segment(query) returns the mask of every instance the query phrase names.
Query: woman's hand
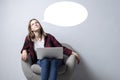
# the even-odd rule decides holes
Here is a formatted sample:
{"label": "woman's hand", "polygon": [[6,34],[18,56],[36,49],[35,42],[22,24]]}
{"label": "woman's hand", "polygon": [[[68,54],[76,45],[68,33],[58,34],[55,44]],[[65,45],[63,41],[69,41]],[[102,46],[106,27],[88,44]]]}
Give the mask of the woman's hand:
{"label": "woman's hand", "polygon": [[22,60],[26,61],[27,59],[27,52],[28,51],[24,50],[23,49],[22,54],[21,56]]}
{"label": "woman's hand", "polygon": [[77,53],[73,52],[72,51],[73,56],[74,54],[78,62],[79,65],[80,62],[80,57]]}

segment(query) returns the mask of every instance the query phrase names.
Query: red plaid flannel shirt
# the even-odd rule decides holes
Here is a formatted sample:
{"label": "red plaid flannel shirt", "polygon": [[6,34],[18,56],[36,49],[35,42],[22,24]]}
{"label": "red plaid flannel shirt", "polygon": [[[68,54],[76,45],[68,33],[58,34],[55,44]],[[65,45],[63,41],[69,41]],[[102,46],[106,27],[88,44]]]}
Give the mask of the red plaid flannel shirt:
{"label": "red plaid flannel shirt", "polygon": [[[61,45],[55,38],[55,37],[50,34],[46,33],[48,34],[45,36],[45,42],[44,47],[63,47],[63,53],[69,56],[70,55],[72,54],[72,50],[69,49]],[[34,48],[34,42],[30,40],[28,36],[26,36],[24,44],[22,49],[21,52],[21,54],[23,50],[26,50],[28,54],[29,53],[33,63],[35,63],[37,60],[36,54]]]}

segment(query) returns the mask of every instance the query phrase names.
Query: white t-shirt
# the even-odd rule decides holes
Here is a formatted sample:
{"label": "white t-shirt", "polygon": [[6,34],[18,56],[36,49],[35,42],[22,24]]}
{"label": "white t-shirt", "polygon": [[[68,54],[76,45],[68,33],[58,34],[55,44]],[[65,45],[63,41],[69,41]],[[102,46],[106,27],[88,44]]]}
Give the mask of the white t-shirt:
{"label": "white t-shirt", "polygon": [[34,48],[36,52],[37,48],[44,48],[44,45],[45,41],[43,37],[41,41],[37,40],[34,41]]}

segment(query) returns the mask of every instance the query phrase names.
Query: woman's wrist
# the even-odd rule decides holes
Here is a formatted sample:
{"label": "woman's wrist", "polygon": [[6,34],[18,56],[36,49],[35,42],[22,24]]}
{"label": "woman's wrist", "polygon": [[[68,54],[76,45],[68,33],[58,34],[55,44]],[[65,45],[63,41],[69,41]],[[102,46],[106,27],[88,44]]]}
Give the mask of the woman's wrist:
{"label": "woman's wrist", "polygon": [[71,53],[76,56],[75,57],[77,60],[79,65],[80,61],[80,57],[77,53],[73,52]]}
{"label": "woman's wrist", "polygon": [[27,51],[25,50],[23,50],[22,53],[27,53]]}
{"label": "woman's wrist", "polygon": [[22,59],[22,60],[26,61],[27,57],[27,51],[25,50],[22,51],[22,57],[21,55]]}

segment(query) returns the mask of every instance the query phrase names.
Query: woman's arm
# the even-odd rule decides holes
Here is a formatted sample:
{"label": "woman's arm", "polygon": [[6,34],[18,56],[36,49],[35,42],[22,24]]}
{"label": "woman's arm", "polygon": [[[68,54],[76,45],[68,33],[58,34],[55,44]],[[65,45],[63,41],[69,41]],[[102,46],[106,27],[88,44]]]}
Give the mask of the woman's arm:
{"label": "woman's arm", "polygon": [[30,37],[26,36],[25,41],[23,47],[21,51],[21,56],[22,60],[26,61],[27,57],[28,50],[29,46],[29,38]]}
{"label": "woman's arm", "polygon": [[80,56],[76,53],[72,51],[72,54],[75,55],[75,56],[79,65],[80,62]]}
{"label": "woman's arm", "polygon": [[63,47],[63,53],[69,56],[72,54],[72,50],[67,48],[68,47],[62,46],[62,45],[55,37],[50,34],[49,35],[50,39],[53,45],[53,46],[58,47]]}
{"label": "woman's arm", "polygon": [[22,60],[26,61],[27,59],[27,51],[25,50],[23,50],[21,56]]}
{"label": "woman's arm", "polygon": [[52,41],[54,45],[54,46],[59,47],[63,47],[63,50],[64,54],[68,55],[68,56],[72,54],[75,55],[76,58],[78,62],[79,65],[80,61],[80,56],[76,53],[72,51],[72,50],[65,47],[60,44],[59,41],[56,40],[54,36],[50,35],[52,36],[51,39],[52,37]]}

